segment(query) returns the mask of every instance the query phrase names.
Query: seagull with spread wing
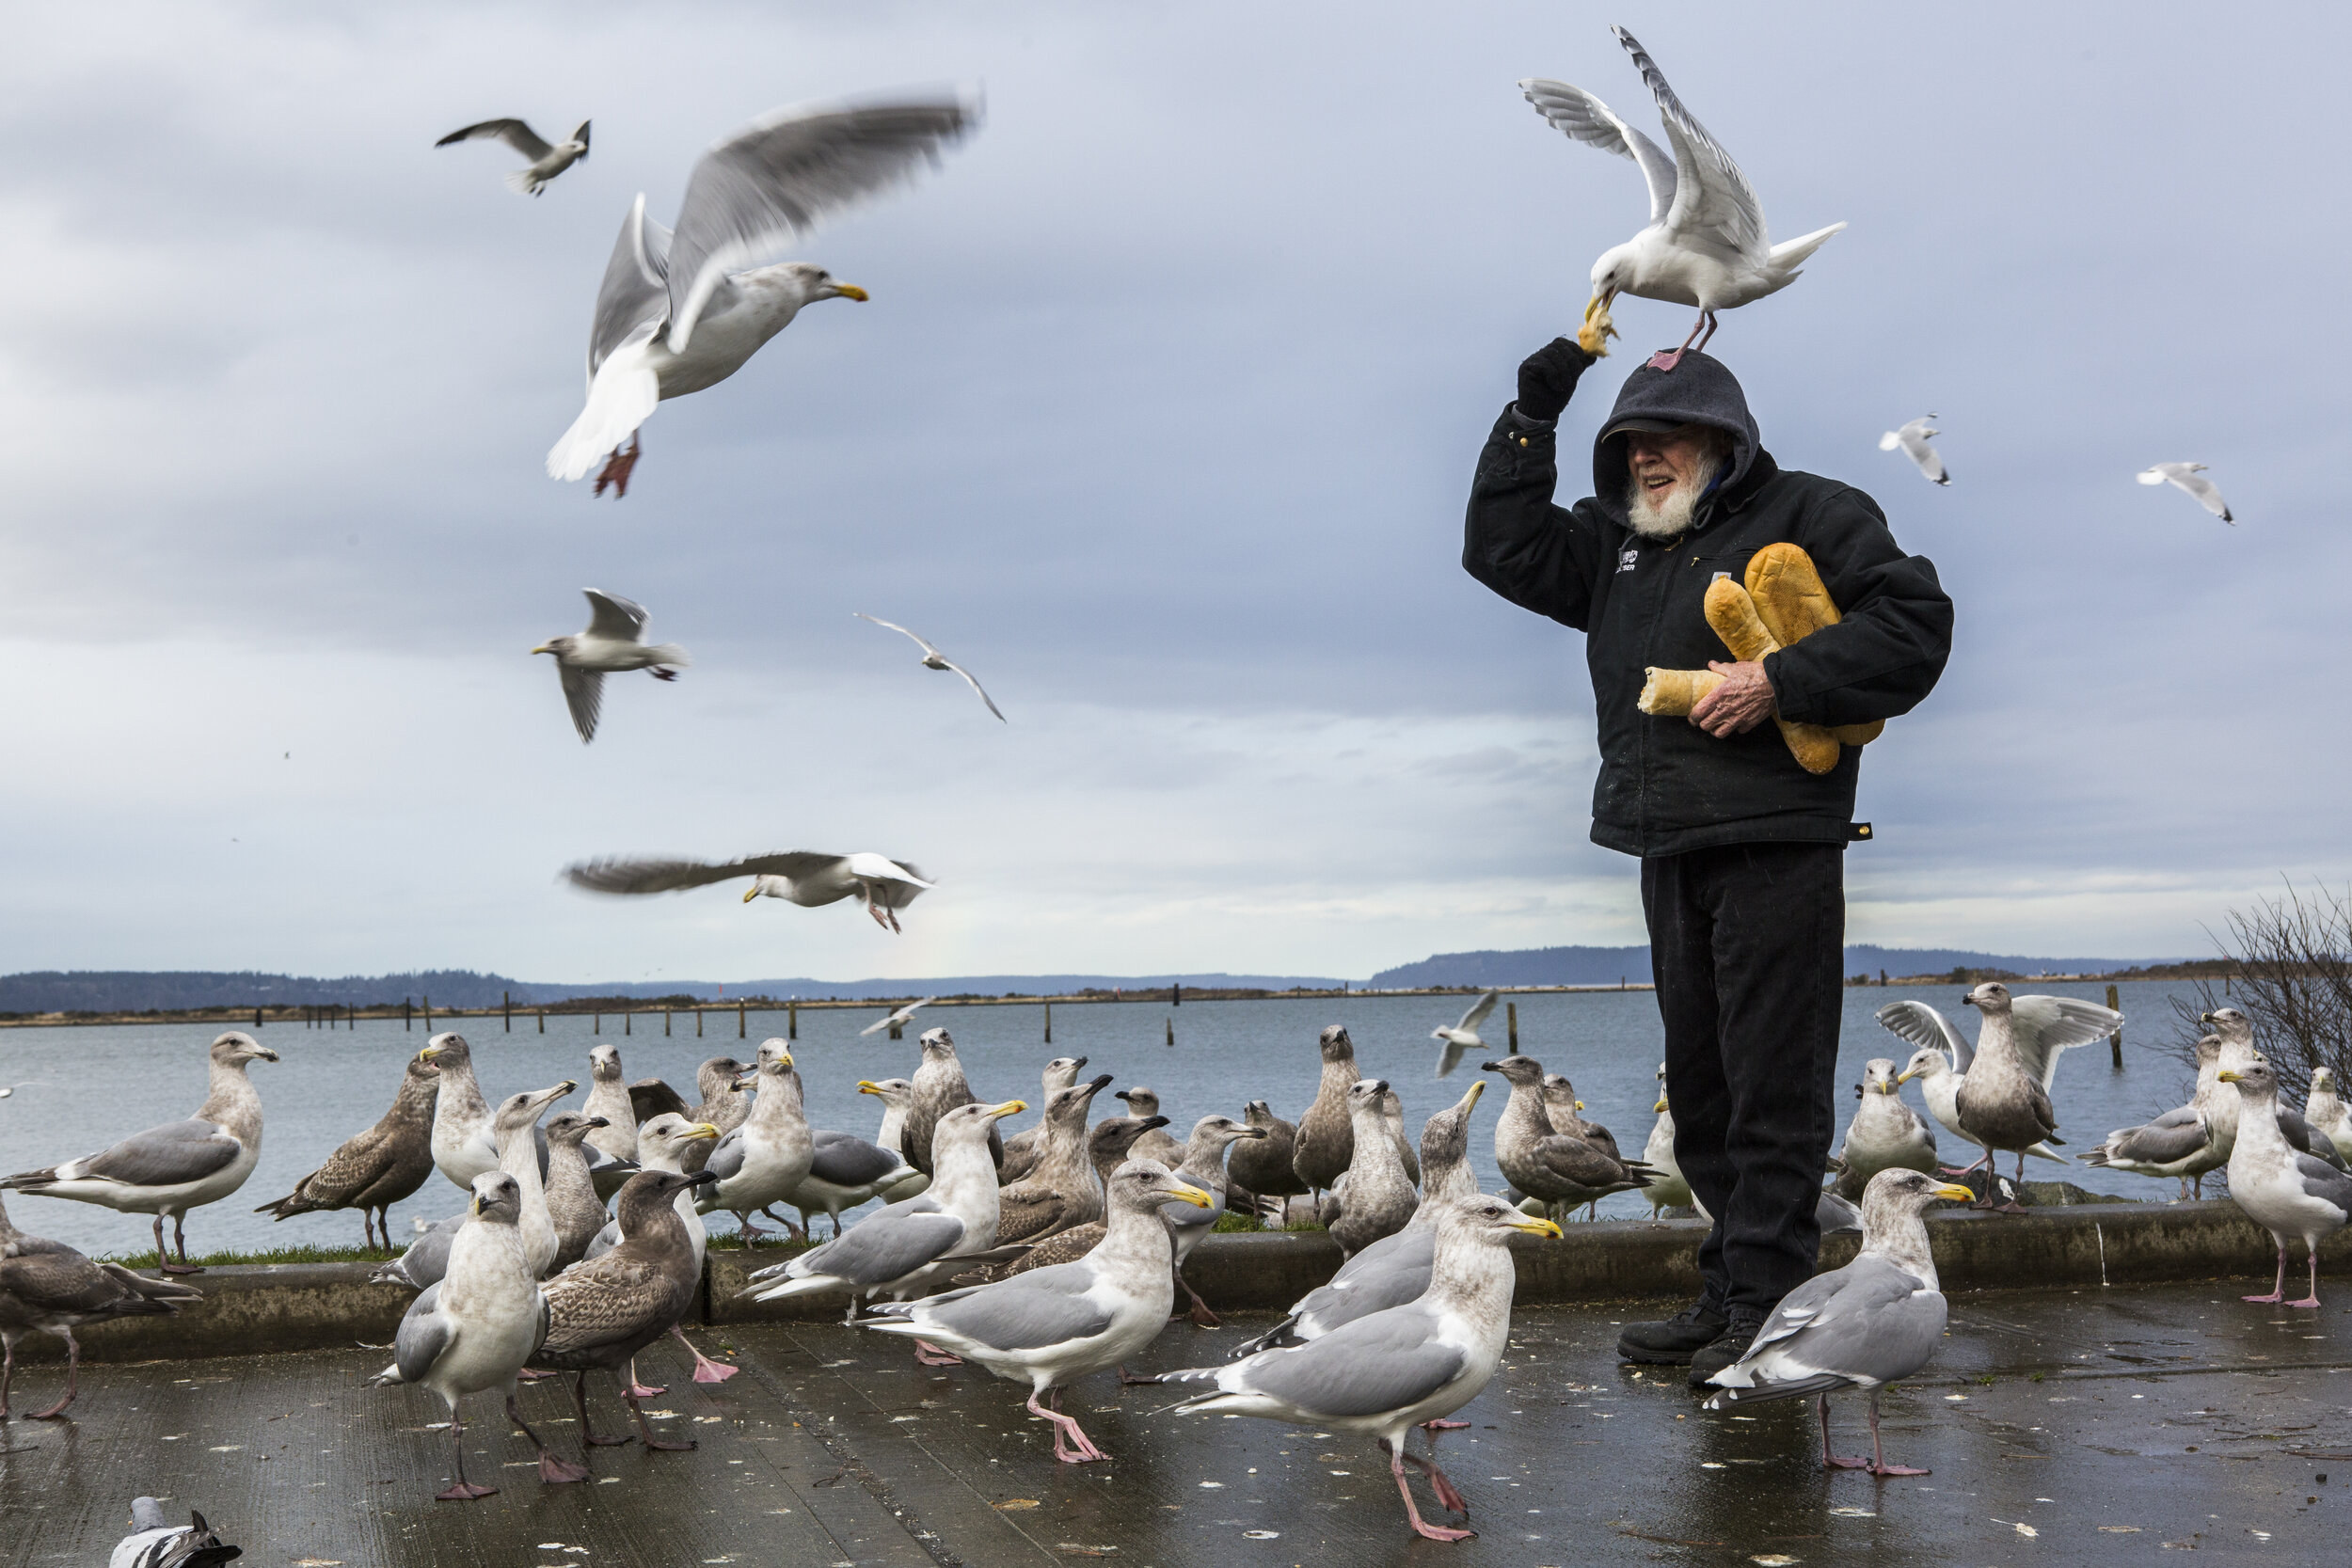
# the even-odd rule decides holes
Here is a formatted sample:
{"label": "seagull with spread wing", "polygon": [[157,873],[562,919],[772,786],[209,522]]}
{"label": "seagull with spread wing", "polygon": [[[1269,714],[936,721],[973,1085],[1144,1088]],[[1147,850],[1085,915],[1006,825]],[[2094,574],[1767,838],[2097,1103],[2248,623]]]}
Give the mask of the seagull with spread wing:
{"label": "seagull with spread wing", "polygon": [[1631,240],[1604,253],[1595,264],[1585,318],[1590,342],[1613,334],[1607,311],[1618,293],[1697,307],[1701,316],[1680,348],[1652,357],[1656,368],[1671,372],[1685,352],[1704,346],[1715,328],[1717,312],[1752,302],[1786,287],[1815,250],[1846,226],[1841,222],[1774,246],[1755,191],[1728,152],[1688,112],[1642,46],[1622,27],[1612,28],[1651,90],[1662,118],[1672,156],[1590,93],[1563,82],[1531,78],[1518,84],[1544,119],[1573,139],[1634,161],[1645,177],[1651,199],[1650,223]]}
{"label": "seagull with spread wing", "polygon": [[531,653],[554,655],[566,705],[583,745],[592,741],[599,720],[603,674],[643,669],[662,682],[675,681],[678,670],[691,663],[685,650],[675,644],[648,644],[643,640],[647,610],[631,600],[589,588],[582,591],[593,610],[589,626],[580,634],[553,638],[532,649]]}
{"label": "seagull with spread wing", "polygon": [[2135,476],[2140,485],[2153,486],[2169,483],[2198,500],[2209,513],[2225,522],[2234,524],[2233,514],[2216,485],[2202,476],[2208,466],[2201,463],[2169,462],[2155,465]]}
{"label": "seagull with spread wing", "polygon": [[978,121],[977,101],[959,94],[932,93],[788,106],[761,117],[710,147],[693,166],[674,231],[648,218],[642,192],[625,220],[598,291],[589,341],[587,404],[548,455],[548,472],[558,480],[580,480],[604,457],[594,493],[612,484],[623,497],[640,449],[634,434],[660,401],[698,391],[728,378],[809,304],[834,297],[866,301],[867,293],[804,261],[737,270],[803,237],[822,219],[908,178]]}
{"label": "seagull with spread wing", "polygon": [[956,673],[963,678],[993,714],[1004,722],[1004,716],[977,681],[968,671],[946,658],[928,640],[903,626],[863,612],[853,612],[857,617],[887,629],[898,632],[915,641],[925,651],[920,662],[927,669]]}
{"label": "seagull with spread wing", "polygon": [[859,1032],[861,1037],[871,1036],[887,1028],[903,1025],[910,1021],[917,1010],[937,999],[932,997],[925,997],[903,1006]]}
{"label": "seagull with spread wing", "polygon": [[537,197],[549,182],[575,163],[588,158],[591,122],[583,120],[564,142],[551,145],[533,131],[524,120],[510,118],[482,121],[455,131],[437,141],[437,148],[467,141],[491,139],[501,141],[531,162],[527,167],[510,172],[506,177],[508,187],[516,193]]}
{"label": "seagull with spread wing", "polygon": [[1879,449],[1884,452],[1900,449],[1929,481],[1939,485],[1949,485],[1949,475],[1942,457],[1931,444],[1931,438],[1942,433],[1929,423],[1939,417],[1931,412],[1925,417],[1909,421],[1897,430],[1884,433],[1879,441]]}
{"label": "seagull with spread wing", "polygon": [[[1880,1025],[1918,1049],[1896,1082],[1922,1079],[1923,1097],[1935,1119],[1955,1136],[1985,1149],[1984,1141],[1963,1126],[1958,1103],[1978,1051],[1941,1010],[1925,1002],[1909,999],[1883,1006],[1874,1016]],[[2009,1031],[2018,1062],[2046,1099],[2053,1085],[2058,1060],[2065,1051],[2107,1037],[2123,1023],[2122,1014],[2081,999],[2030,993],[2008,999]],[[2070,1162],[2038,1139],[2019,1152],[2063,1164]],[[1960,1170],[1941,1166],[1939,1174],[1965,1175],[1992,1159],[1989,1148],[1981,1159]]]}
{"label": "seagull with spread wing", "polygon": [[1432,1031],[1432,1037],[1444,1044],[1435,1076],[1441,1078],[1448,1076],[1457,1067],[1465,1053],[1474,1048],[1483,1051],[1486,1043],[1477,1032],[1497,1004],[1500,990],[1488,989],[1461,1017],[1455,1025],[1439,1027]]}
{"label": "seagull with spread wing", "polygon": [[590,892],[631,895],[678,891],[749,876],[754,881],[742,897],[746,904],[764,895],[811,909],[857,895],[876,923],[896,933],[900,929],[896,913],[935,884],[914,865],[871,852],[837,853],[787,851],[715,863],[660,857],[615,857],[580,863],[566,868],[564,876],[575,885]]}

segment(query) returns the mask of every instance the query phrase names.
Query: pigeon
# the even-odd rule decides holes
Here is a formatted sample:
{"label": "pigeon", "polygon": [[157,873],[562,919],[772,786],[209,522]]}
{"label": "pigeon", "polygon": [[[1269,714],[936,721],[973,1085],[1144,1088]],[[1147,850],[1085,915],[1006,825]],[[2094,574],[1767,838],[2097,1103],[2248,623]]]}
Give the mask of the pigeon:
{"label": "pigeon", "polygon": [[593,610],[589,626],[580,634],[553,638],[530,650],[533,653],[555,656],[561,685],[574,725],[584,746],[593,741],[599,719],[604,674],[644,669],[657,680],[671,682],[691,661],[685,650],[675,644],[648,644],[644,641],[646,610],[630,600],[590,588],[582,590]]}
{"label": "pigeon", "polygon": [[471,140],[495,139],[502,142],[532,162],[527,167],[513,171],[505,177],[510,190],[536,198],[552,180],[575,163],[586,160],[589,151],[591,122],[583,120],[564,142],[551,146],[520,119],[501,119],[479,122],[452,133],[436,142],[437,148]]}
{"label": "pigeon", "polygon": [[1943,459],[1930,443],[1930,438],[1942,433],[1928,423],[1939,416],[1931,413],[1925,417],[1909,421],[1898,430],[1885,433],[1878,444],[1882,451],[1891,451],[1899,448],[1915,464],[1928,480],[1938,485],[1948,485],[1950,478]]}
{"label": "pigeon", "polygon": [[906,627],[860,611],[853,614],[882,627],[898,632],[915,641],[925,651],[919,664],[930,670],[953,673],[963,678],[993,714],[1002,721],[1008,721],[985,690],[969,671],[948,660],[927,640]]}

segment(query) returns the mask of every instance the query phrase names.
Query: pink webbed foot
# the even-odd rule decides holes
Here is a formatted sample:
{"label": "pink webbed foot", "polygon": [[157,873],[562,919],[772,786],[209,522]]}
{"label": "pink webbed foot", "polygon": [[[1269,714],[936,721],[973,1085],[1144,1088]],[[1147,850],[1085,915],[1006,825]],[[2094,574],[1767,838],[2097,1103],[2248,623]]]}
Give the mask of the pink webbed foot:
{"label": "pink webbed foot", "polygon": [[640,1384],[630,1384],[623,1389],[624,1399],[636,1400],[657,1397],[666,1392],[666,1386],[650,1386]]}
{"label": "pink webbed foot", "polygon": [[630,445],[625,449],[617,448],[608,457],[594,484],[593,497],[601,497],[608,485],[615,490],[616,499],[626,497],[629,478],[641,454],[640,438],[632,435]]}
{"label": "pink webbed foot", "polygon": [[1867,1470],[1872,1467],[1871,1461],[1864,1457],[1842,1456],[1824,1453],[1822,1463],[1824,1467],[1835,1469],[1857,1469]]}
{"label": "pink webbed foot", "polygon": [[548,1370],[525,1368],[516,1374],[516,1382],[521,1383],[532,1383],[562,1377],[562,1373]]}
{"label": "pink webbed foot", "polygon": [[589,1479],[590,1473],[585,1466],[563,1459],[549,1451],[542,1450],[538,1460],[540,1475],[543,1483],[555,1484],[581,1482]]}
{"label": "pink webbed foot", "polygon": [[52,1406],[40,1411],[28,1413],[25,1418],[36,1420],[50,1420],[61,1418],[64,1413],[72,1402],[75,1397],[73,1393],[70,1392]]}
{"label": "pink webbed foot", "polygon": [[463,1501],[475,1500],[497,1494],[498,1488],[461,1481],[436,1495],[436,1501]]}
{"label": "pink webbed foot", "polygon": [[[1656,353],[1645,362],[1645,367],[1669,372],[1678,366],[1684,351],[1678,349],[1672,351],[1661,351]],[[1424,1527],[1421,1533],[1429,1534],[1429,1530]],[[1447,1537],[1436,1537],[1443,1540]]]}
{"label": "pink webbed foot", "polygon": [[2283,1303],[2287,1307],[2300,1309],[2318,1309],[2321,1304],[2315,1295],[2308,1298]]}
{"label": "pink webbed foot", "polygon": [[1875,1477],[1883,1478],[1925,1476],[1932,1473],[1930,1468],[1878,1464],[1863,1465]]}
{"label": "pink webbed foot", "polygon": [[2283,1292],[2275,1291],[2270,1293],[2259,1295],[2246,1295],[2241,1298],[2245,1303],[2263,1305],[2281,1305],[2283,1301]]}
{"label": "pink webbed foot", "polygon": [[1422,1430],[1432,1433],[1452,1430],[1462,1430],[1470,1428],[1473,1424],[1466,1421],[1448,1419],[1436,1419],[1420,1423]]}
{"label": "pink webbed foot", "polygon": [[915,1357],[920,1365],[938,1367],[959,1366],[963,1364],[963,1359],[919,1338],[914,1341]]}

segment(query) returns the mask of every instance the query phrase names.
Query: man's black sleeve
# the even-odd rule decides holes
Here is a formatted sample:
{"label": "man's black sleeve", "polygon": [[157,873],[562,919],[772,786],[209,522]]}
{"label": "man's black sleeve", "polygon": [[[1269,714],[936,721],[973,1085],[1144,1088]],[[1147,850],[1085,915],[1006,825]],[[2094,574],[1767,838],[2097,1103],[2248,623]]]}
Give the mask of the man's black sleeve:
{"label": "man's black sleeve", "polygon": [[1806,549],[1843,618],[1764,660],[1780,718],[1830,726],[1867,722],[1906,713],[1929,694],[1944,669],[1951,648],[1954,610],[1929,559],[1904,554],[1871,498],[1848,486],[1832,495],[1795,530],[1795,541]]}
{"label": "man's black sleeve", "polygon": [[1506,407],[1481,452],[1467,514],[1463,567],[1469,574],[1509,601],[1581,630],[1587,627],[1601,546],[1594,520],[1552,503],[1557,478],[1554,425],[1529,420]]}

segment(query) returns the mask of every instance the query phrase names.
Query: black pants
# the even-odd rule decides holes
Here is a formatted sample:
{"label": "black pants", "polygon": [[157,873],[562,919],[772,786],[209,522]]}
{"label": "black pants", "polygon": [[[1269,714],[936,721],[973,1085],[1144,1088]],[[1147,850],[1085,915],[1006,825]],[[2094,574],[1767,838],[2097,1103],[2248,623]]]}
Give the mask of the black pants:
{"label": "black pants", "polygon": [[1667,1083],[1678,1165],[1714,1226],[1699,1255],[1706,1299],[1717,1307],[1765,1310],[1814,1272],[1819,1242],[1816,1205],[1836,1128],[1835,1078],[1841,1010],[1844,919],[1841,845],[1757,842],[1645,859],[1641,877],[1658,1002],[1664,1026]]}

